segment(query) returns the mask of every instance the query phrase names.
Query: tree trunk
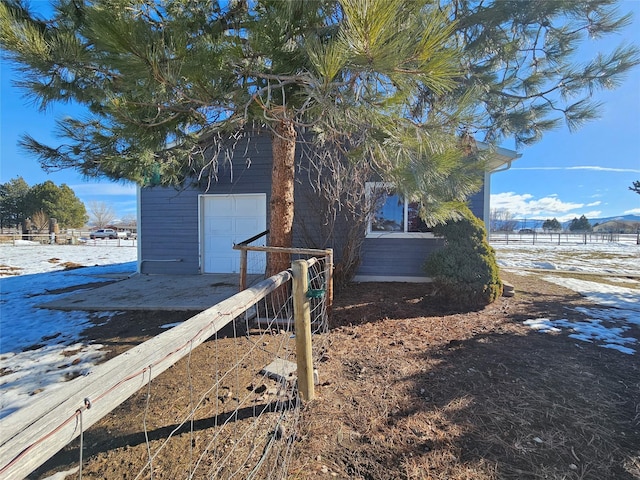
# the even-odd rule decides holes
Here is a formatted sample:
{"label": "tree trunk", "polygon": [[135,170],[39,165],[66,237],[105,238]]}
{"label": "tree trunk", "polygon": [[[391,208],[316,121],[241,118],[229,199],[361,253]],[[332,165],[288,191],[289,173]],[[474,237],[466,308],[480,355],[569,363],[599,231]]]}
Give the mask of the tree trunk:
{"label": "tree trunk", "polygon": [[[282,119],[276,126],[272,139],[272,177],[269,230],[269,245],[279,247],[292,247],[292,232],[294,213],[294,190],[295,168],[296,133],[293,123],[286,119]],[[290,268],[290,254],[278,254],[270,253],[267,259],[267,277]]]}

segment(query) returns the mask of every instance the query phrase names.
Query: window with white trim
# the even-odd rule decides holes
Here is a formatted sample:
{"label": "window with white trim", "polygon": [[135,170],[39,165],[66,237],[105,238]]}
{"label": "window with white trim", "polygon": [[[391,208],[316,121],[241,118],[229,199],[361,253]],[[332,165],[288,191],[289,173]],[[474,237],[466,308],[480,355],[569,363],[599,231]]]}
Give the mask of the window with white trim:
{"label": "window with white trim", "polygon": [[420,217],[419,213],[420,205],[416,202],[409,202],[401,195],[396,190],[393,186],[385,183],[372,183],[367,183],[367,189],[369,201],[373,203],[373,209],[367,231],[368,235],[385,234],[422,234],[431,232],[431,230]]}

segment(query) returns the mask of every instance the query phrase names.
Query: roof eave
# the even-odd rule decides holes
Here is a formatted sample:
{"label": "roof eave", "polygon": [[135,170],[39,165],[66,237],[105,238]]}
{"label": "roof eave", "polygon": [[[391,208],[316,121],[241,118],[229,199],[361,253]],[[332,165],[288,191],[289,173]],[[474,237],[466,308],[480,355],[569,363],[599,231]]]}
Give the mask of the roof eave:
{"label": "roof eave", "polygon": [[497,146],[492,147],[484,142],[476,142],[477,146],[479,150],[486,150],[491,148],[491,153],[487,161],[486,168],[486,172],[492,173],[509,169],[513,161],[523,156],[522,154],[512,150]]}

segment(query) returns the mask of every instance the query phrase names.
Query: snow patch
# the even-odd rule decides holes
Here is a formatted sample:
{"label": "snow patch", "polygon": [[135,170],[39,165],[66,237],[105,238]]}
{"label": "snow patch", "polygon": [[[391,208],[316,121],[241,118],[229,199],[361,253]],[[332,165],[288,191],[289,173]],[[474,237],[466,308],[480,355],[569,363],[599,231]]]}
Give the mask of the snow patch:
{"label": "snow patch", "polygon": [[[67,294],[54,292],[91,283],[105,281],[104,276],[125,277],[135,272],[137,249],[126,247],[38,246],[0,246],[1,264],[7,264],[20,268],[20,275],[0,278],[1,307],[0,324],[0,360],[2,368],[0,379],[0,419],[31,403],[43,392],[52,390],[63,383],[77,376],[86,374],[106,353],[99,344],[79,343],[82,331],[93,325],[92,320],[99,319],[106,321],[117,312],[92,313],[77,311],[66,312],[36,308],[36,305],[51,301]],[[80,264],[101,265],[63,271],[61,264],[67,261]]]}

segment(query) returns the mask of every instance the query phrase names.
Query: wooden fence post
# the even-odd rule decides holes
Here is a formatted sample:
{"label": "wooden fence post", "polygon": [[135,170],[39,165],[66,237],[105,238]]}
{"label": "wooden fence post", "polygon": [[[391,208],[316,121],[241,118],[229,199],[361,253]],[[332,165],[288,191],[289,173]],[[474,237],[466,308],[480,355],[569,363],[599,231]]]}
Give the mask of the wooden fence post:
{"label": "wooden fence post", "polygon": [[310,304],[309,299],[306,295],[309,287],[308,283],[308,264],[303,260],[297,260],[292,263],[293,283],[293,295],[294,321],[296,341],[297,372],[298,380],[298,388],[301,395],[304,400],[309,401],[313,400],[315,395],[314,388],[312,355],[311,332]]}
{"label": "wooden fence post", "polygon": [[239,269],[240,283],[239,287],[241,292],[247,288],[246,280],[247,278],[247,253],[248,253],[246,249],[241,249],[240,258],[240,267]]}

